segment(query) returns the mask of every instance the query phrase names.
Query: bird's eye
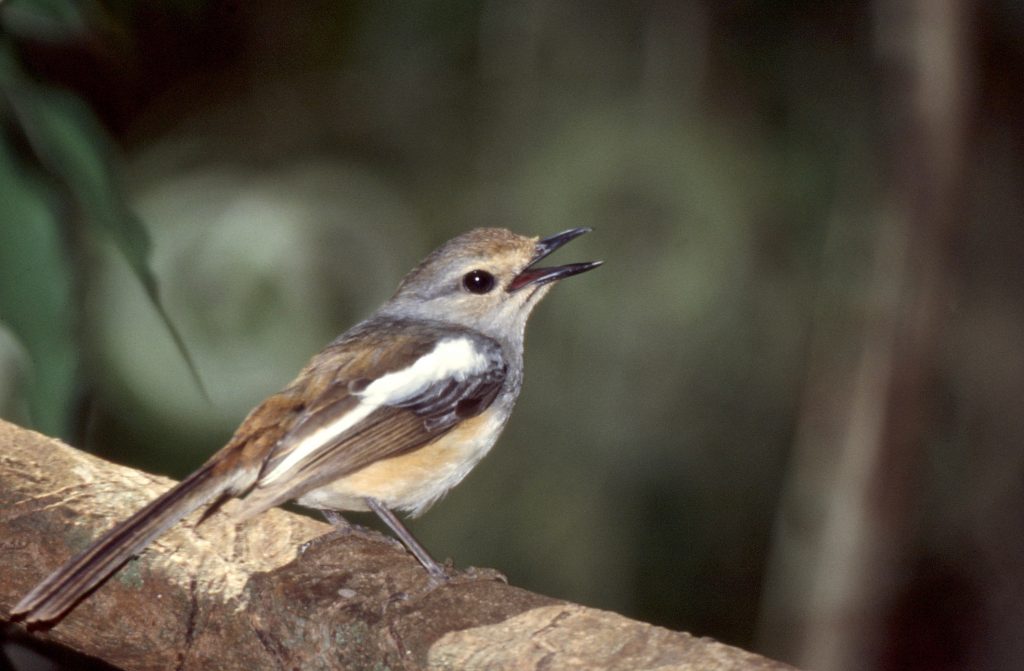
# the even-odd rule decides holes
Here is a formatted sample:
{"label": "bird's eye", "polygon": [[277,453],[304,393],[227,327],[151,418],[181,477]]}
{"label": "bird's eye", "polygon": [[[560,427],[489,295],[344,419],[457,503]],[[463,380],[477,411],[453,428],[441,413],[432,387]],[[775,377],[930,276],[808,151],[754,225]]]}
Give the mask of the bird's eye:
{"label": "bird's eye", "polygon": [[462,278],[463,286],[470,292],[476,294],[485,294],[491,291],[495,285],[495,279],[493,275],[486,271],[477,269],[469,272]]}

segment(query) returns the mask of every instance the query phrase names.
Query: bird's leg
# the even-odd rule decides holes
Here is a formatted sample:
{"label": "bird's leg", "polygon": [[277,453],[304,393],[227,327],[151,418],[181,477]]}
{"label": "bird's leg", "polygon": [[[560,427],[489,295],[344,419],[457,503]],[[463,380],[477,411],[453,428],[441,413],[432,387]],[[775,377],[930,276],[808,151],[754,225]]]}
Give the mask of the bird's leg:
{"label": "bird's leg", "polygon": [[328,541],[333,538],[348,536],[360,527],[348,522],[341,514],[336,511],[328,510],[320,510],[320,512],[328,523],[332,528],[330,532],[312,539],[304,543],[300,547],[300,554],[303,554],[314,547]]}
{"label": "bird's leg", "polygon": [[416,558],[432,577],[438,580],[446,580],[448,576],[444,570],[429,554],[405,527],[395,515],[378,500],[368,497],[364,499],[368,506],[393,532],[402,542],[411,554]]}
{"label": "bird's leg", "polygon": [[[334,527],[334,532],[338,535],[344,536],[357,532],[363,534],[371,534],[374,530],[365,526],[351,522],[345,518],[337,511],[324,509],[320,511],[326,521]],[[390,542],[395,543],[394,539],[384,536]]]}
{"label": "bird's leg", "polygon": [[331,510],[319,510],[327,522],[339,532],[345,534],[350,533],[354,526],[344,518],[339,512]]}

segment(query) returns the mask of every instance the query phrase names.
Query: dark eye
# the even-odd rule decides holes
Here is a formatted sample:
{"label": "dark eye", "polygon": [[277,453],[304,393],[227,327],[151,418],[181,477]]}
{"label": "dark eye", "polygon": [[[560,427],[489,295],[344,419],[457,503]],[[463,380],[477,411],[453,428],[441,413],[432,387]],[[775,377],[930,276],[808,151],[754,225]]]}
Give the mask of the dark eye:
{"label": "dark eye", "polygon": [[472,270],[462,277],[463,286],[470,292],[476,294],[485,294],[491,291],[495,285],[495,277],[490,273],[483,270]]}

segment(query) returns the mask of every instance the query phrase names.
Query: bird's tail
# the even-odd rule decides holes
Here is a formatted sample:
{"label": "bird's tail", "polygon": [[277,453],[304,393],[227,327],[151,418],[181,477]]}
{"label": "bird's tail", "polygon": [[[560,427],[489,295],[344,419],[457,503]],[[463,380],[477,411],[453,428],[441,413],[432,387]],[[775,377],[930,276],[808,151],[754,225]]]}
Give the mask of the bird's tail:
{"label": "bird's tail", "polygon": [[60,567],[40,583],[13,608],[12,615],[21,616],[27,623],[49,621],[58,618],[121,566],[128,559],[139,552],[170,527],[195,510],[227,492],[230,486],[230,480],[217,473],[216,463],[207,463],[180,483],[122,522],[105,533],[83,552]]}

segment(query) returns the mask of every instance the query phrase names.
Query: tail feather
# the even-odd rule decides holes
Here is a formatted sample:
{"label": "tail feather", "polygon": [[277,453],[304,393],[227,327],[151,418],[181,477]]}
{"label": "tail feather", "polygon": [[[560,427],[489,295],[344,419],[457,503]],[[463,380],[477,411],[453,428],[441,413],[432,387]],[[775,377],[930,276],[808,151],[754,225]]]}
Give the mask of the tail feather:
{"label": "tail feather", "polygon": [[169,528],[196,509],[225,493],[231,484],[214,473],[213,464],[208,463],[171,489],[134,514],[105,533],[83,552],[63,565],[40,583],[13,608],[12,615],[23,616],[26,623],[55,620],[114,572],[128,559],[139,552]]}

